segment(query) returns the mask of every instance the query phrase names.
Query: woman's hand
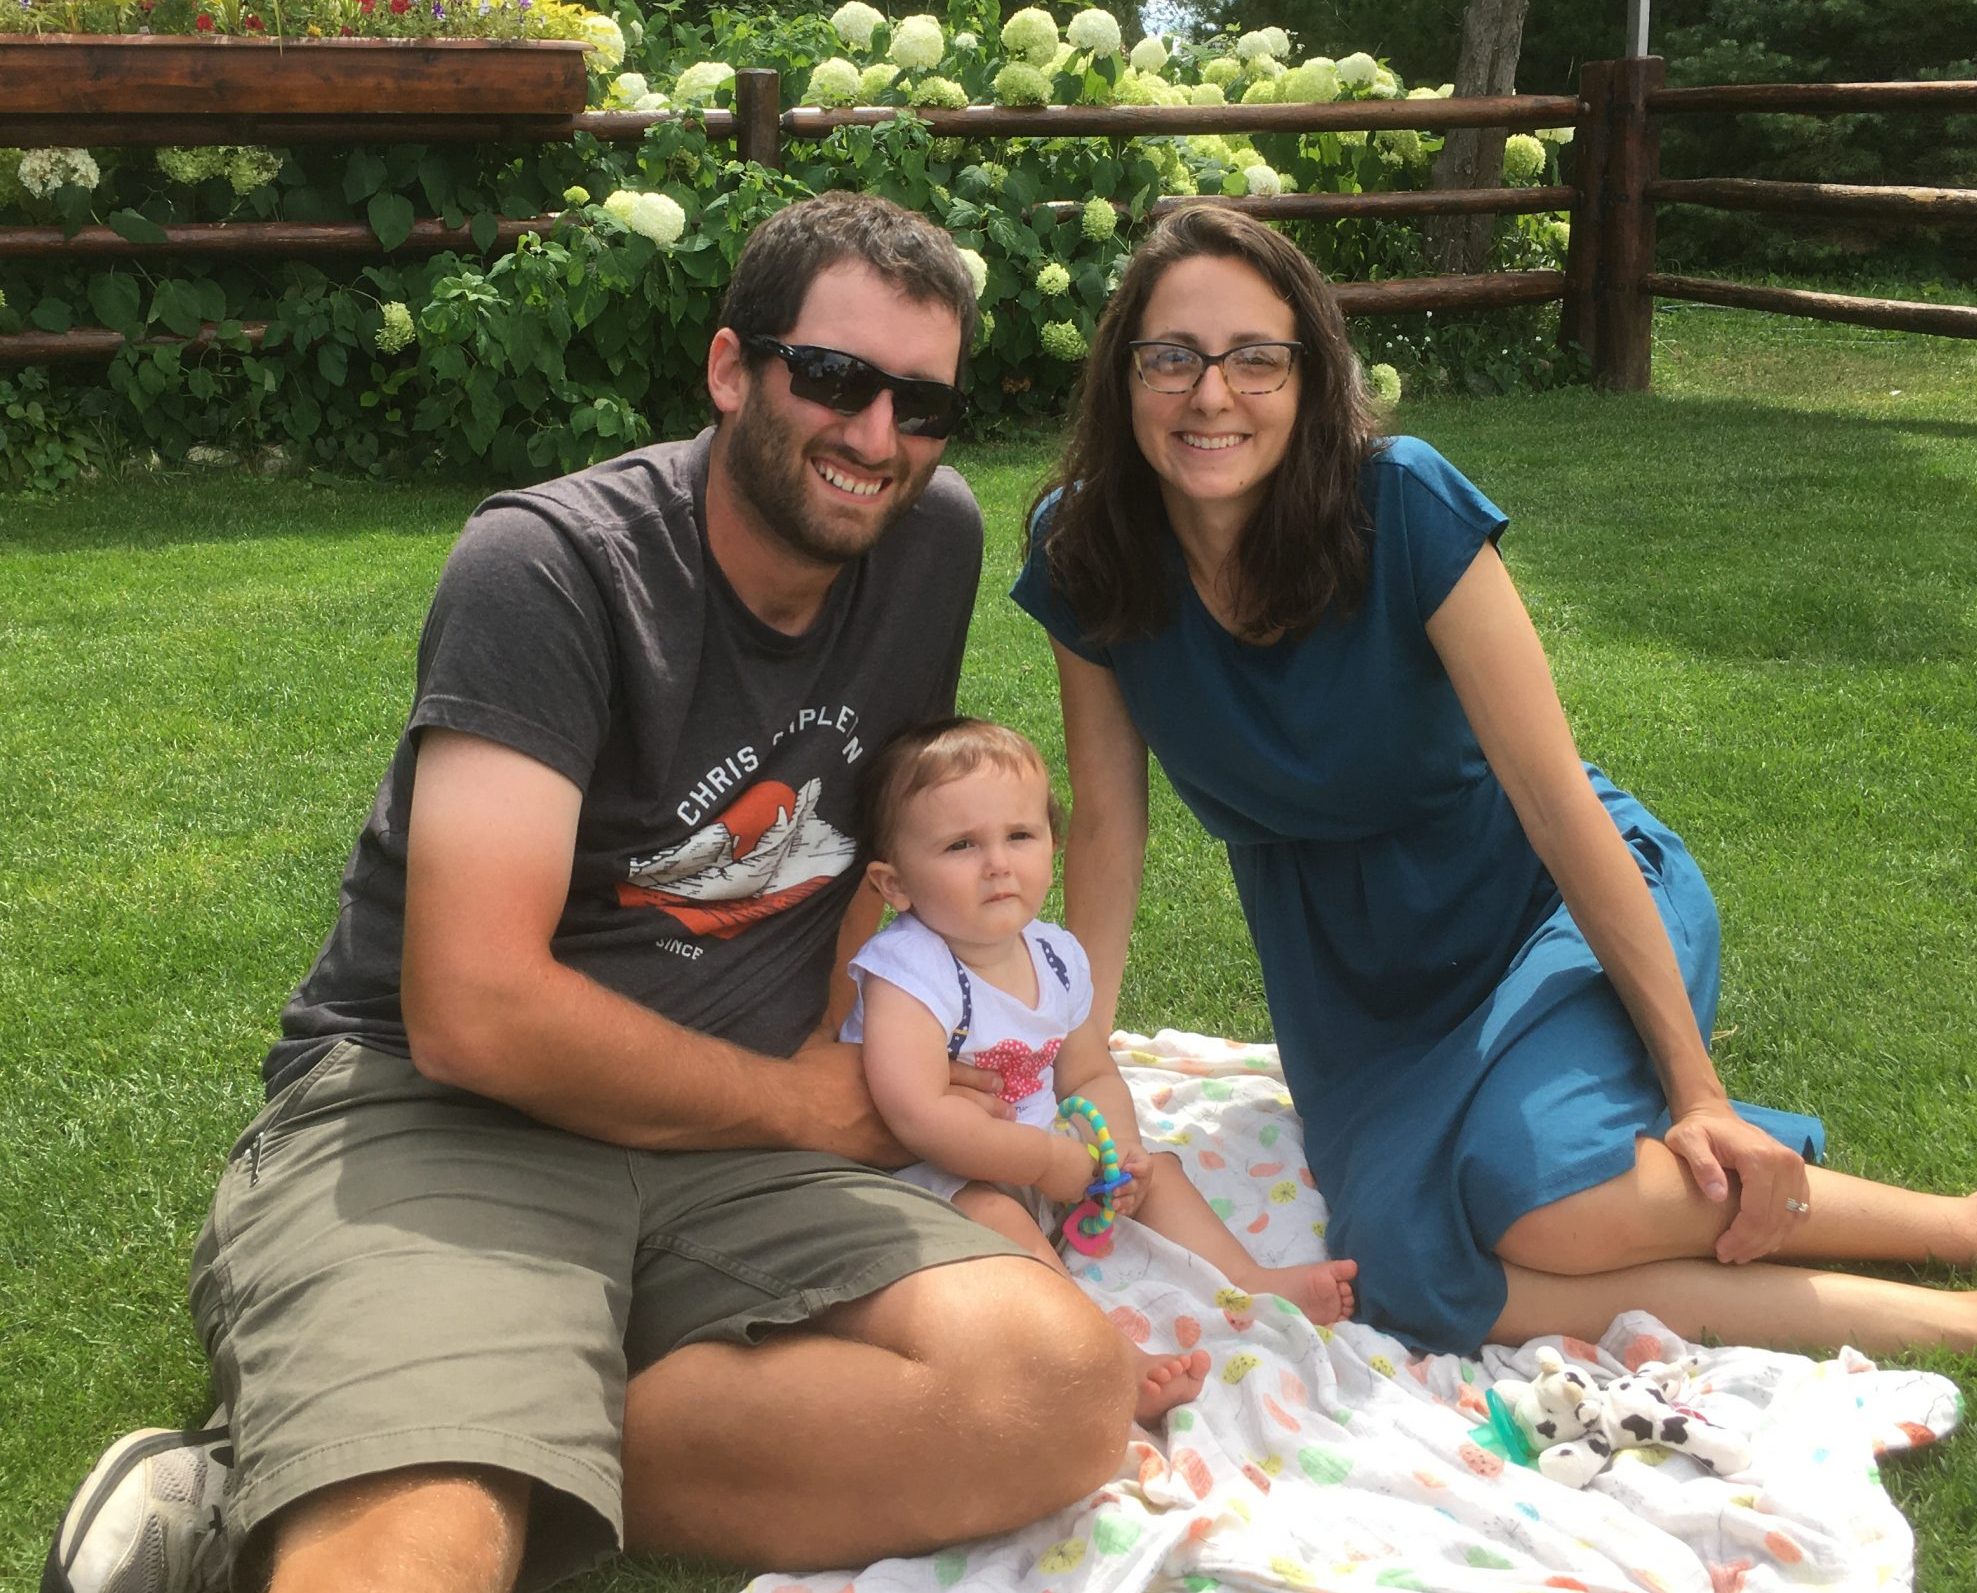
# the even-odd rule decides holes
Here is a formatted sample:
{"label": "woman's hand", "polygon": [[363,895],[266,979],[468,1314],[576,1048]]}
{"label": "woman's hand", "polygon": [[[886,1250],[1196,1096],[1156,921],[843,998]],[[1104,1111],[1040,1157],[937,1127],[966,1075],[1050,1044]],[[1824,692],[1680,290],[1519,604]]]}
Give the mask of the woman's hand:
{"label": "woman's hand", "polygon": [[1663,1140],[1685,1162],[1705,1197],[1721,1203],[1730,1197],[1732,1174],[1740,1186],[1736,1217],[1717,1239],[1714,1252],[1721,1263],[1743,1263],[1771,1255],[1784,1245],[1810,1210],[1809,1178],[1803,1158],[1767,1133],[1738,1117],[1726,1101],[1688,1109],[1673,1123]]}
{"label": "woman's hand", "polygon": [[1146,1200],[1155,1172],[1155,1158],[1143,1149],[1136,1148],[1121,1152],[1120,1161],[1121,1170],[1131,1175],[1132,1181],[1114,1191],[1115,1215],[1122,1218],[1132,1216]]}

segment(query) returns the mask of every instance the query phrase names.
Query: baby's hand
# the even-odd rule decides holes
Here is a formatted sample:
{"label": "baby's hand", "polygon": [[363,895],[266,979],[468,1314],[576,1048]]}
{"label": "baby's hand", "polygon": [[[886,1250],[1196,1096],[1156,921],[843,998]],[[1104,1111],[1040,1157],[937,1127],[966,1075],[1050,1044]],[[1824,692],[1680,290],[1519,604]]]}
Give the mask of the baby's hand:
{"label": "baby's hand", "polygon": [[1120,1152],[1120,1166],[1122,1171],[1131,1175],[1131,1181],[1114,1191],[1115,1214],[1120,1217],[1130,1217],[1143,1204],[1153,1179],[1155,1166],[1154,1158],[1142,1148]]}
{"label": "baby's hand", "polygon": [[1081,1138],[1050,1132],[1051,1156],[1045,1175],[1035,1185],[1046,1197],[1060,1204],[1075,1204],[1084,1198],[1086,1190],[1095,1177],[1095,1163],[1085,1142]]}

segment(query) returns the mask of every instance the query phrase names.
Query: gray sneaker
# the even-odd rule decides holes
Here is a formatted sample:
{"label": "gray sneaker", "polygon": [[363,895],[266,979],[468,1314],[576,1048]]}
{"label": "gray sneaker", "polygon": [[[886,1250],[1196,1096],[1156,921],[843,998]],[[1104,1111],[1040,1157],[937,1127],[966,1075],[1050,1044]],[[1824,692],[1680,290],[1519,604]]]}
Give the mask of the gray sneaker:
{"label": "gray sneaker", "polygon": [[222,1593],[227,1585],[228,1555],[220,1507],[233,1455],[222,1410],[204,1430],[147,1429],[126,1435],[105,1452],[71,1500],[45,1563],[40,1593]]}

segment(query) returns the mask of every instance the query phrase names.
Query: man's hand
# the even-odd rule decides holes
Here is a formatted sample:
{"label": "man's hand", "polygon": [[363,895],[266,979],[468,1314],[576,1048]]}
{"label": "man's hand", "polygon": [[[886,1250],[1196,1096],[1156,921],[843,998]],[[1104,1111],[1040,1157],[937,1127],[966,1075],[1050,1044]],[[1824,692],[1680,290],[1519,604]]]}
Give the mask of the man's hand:
{"label": "man's hand", "polygon": [[1120,1159],[1121,1170],[1131,1175],[1131,1181],[1113,1192],[1115,1215],[1122,1218],[1132,1216],[1141,1206],[1147,1197],[1155,1172],[1156,1163],[1153,1156],[1140,1147],[1122,1152]]}
{"label": "man's hand", "polygon": [[[818,1114],[806,1142],[877,1168],[896,1169],[920,1160],[890,1133],[870,1094],[858,1045],[816,1037],[806,1043],[789,1060],[808,1069],[806,1081]],[[1000,1075],[960,1063],[951,1064],[948,1095],[960,1097],[989,1117],[1013,1118],[1013,1109],[999,1098]]]}
{"label": "man's hand", "polygon": [[1038,1180],[1036,1186],[1046,1197],[1060,1204],[1069,1205],[1079,1202],[1094,1179],[1096,1165],[1084,1140],[1046,1130],[1051,1144],[1050,1160],[1044,1177]]}
{"label": "man's hand", "polygon": [[1704,1195],[1716,1203],[1729,1200],[1733,1173],[1739,1185],[1737,1216],[1717,1239],[1715,1254],[1724,1263],[1748,1262],[1774,1253],[1785,1243],[1810,1210],[1809,1180],[1803,1158],[1772,1136],[1737,1116],[1725,1101],[1685,1111],[1664,1136],[1665,1143],[1683,1159]]}
{"label": "man's hand", "polygon": [[1000,1073],[962,1062],[950,1062],[950,1081],[948,1093],[965,1099],[991,1116],[1005,1120],[1014,1119],[1015,1109],[1001,1098],[1003,1079]]}

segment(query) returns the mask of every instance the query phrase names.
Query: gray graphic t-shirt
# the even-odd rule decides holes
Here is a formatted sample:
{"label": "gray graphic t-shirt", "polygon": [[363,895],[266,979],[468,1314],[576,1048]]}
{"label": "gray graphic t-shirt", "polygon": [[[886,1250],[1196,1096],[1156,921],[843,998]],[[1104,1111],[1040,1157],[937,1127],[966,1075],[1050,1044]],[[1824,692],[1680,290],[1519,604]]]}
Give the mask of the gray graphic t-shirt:
{"label": "gray graphic t-shirt", "polygon": [[792,638],[761,622],[739,601],[707,551],[702,507],[712,432],[690,441],[646,448],[539,487],[495,495],[474,514],[448,560],[420,641],[415,702],[344,877],[339,918],[314,966],[290,1000],[263,1072],[272,1093],[345,1037],[407,1055],[399,996],[408,819],[418,732],[430,725],[474,734],[519,750],[564,774],[584,791],[570,893],[552,943],[557,959],[673,1020],[770,1054],[789,1054],[821,1017],[839,924],[857,883],[851,825],[861,764],[898,728],[951,710],[982,555],[981,515],[960,476],[943,466],[920,502],[870,553],[841,572],[813,626]]}

